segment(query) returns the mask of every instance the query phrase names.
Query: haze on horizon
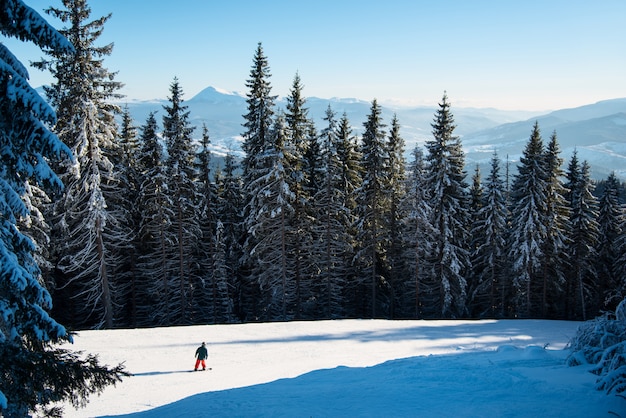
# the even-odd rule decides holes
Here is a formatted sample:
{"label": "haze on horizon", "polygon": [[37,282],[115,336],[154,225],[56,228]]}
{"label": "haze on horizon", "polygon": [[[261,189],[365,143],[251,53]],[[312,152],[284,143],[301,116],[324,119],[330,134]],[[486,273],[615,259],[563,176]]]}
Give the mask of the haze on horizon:
{"label": "haze on horizon", "polygon": [[[506,110],[550,110],[574,107],[614,98],[626,97],[626,54],[621,53],[626,42],[623,18],[626,14],[626,3],[622,0],[566,0],[492,1],[486,0],[433,2],[421,0],[360,1],[356,0],[292,2],[287,0],[274,0],[267,3],[251,0],[198,2],[193,0],[165,1],[89,0],[93,19],[112,13],[97,44],[115,43],[112,55],[105,58],[104,67],[118,72],[116,79],[126,85],[121,92],[130,99],[147,100],[167,97],[172,79],[177,76],[188,100],[207,86],[244,93],[257,43],[261,41],[271,69],[273,94],[287,97],[296,72],[301,76],[305,96],[355,98],[399,105],[435,105],[446,90],[453,105],[461,107],[491,107]],[[44,56],[36,47],[9,39],[3,41],[25,65]],[[61,7],[61,0],[26,0],[27,4],[39,12],[58,29],[64,25],[43,12],[48,6]],[[31,85],[36,87],[53,81],[48,74],[30,67]]]}

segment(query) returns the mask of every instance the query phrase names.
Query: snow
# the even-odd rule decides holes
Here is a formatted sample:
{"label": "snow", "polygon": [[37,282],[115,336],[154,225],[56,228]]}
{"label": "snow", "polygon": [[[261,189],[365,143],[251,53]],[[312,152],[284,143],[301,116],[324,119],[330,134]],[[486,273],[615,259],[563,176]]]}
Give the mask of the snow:
{"label": "snow", "polygon": [[[208,416],[271,417],[318,416],[416,416],[465,417],[488,416],[526,417],[547,416],[588,417],[626,416],[626,399],[594,390],[595,378],[587,366],[567,367],[565,345],[576,333],[579,322],[532,320],[456,320],[422,321],[339,320],[331,321],[221,325],[79,332],[71,349],[99,354],[101,362],[111,365],[123,362],[133,375],[114,387],[108,387],[100,397],[93,396],[87,408],[76,411],[69,405],[65,411],[66,417],[117,416],[124,413],[134,417]],[[192,372],[195,350],[205,340],[209,349],[209,371]]]}

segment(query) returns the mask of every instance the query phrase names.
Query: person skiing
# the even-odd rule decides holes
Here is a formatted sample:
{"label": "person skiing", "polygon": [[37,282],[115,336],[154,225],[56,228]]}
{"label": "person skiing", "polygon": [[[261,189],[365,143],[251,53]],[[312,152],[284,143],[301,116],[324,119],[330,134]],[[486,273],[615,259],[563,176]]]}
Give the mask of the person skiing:
{"label": "person skiing", "polygon": [[205,361],[208,357],[208,351],[206,347],[205,342],[202,342],[201,346],[197,348],[196,353],[195,351],[195,356],[197,359],[195,364],[194,371],[197,371],[200,365],[202,366],[202,370],[206,370],[206,365]]}

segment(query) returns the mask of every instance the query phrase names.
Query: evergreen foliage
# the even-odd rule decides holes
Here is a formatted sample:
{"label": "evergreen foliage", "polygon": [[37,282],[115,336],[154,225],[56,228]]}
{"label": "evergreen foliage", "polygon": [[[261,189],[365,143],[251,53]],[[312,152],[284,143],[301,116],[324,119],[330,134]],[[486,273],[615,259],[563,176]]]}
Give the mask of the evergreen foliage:
{"label": "evergreen foliage", "polygon": [[376,318],[378,314],[377,307],[384,302],[378,298],[379,290],[385,288],[388,284],[386,275],[387,249],[388,237],[386,227],[386,213],[389,208],[389,196],[385,188],[387,184],[387,168],[389,164],[386,143],[385,125],[382,120],[380,107],[377,101],[373,100],[367,120],[364,124],[365,130],[362,139],[361,147],[363,178],[361,186],[357,191],[357,241],[358,249],[355,257],[358,267],[358,276],[355,283],[358,296],[365,302],[361,307],[360,315],[365,315],[368,309],[372,318]]}
{"label": "evergreen foliage", "polygon": [[548,225],[545,218],[547,197],[547,175],[545,163],[545,151],[538,124],[535,123],[531,135],[521,158],[518,173],[514,178],[511,195],[511,236],[509,246],[509,256],[512,262],[512,275],[516,301],[515,315],[526,317],[531,316],[537,312],[537,282],[541,272],[541,262],[548,232]]}
{"label": "evergreen foliage", "polygon": [[445,92],[433,122],[433,139],[426,142],[428,169],[425,182],[429,195],[431,211],[431,224],[435,232],[432,256],[432,282],[427,290],[438,298],[432,307],[432,315],[459,317],[465,314],[467,294],[467,283],[465,275],[469,267],[468,233],[469,221],[469,199],[464,168],[464,156],[461,146],[460,138],[454,134],[455,124]]}
{"label": "evergreen foliage", "polygon": [[406,270],[403,276],[404,281],[401,305],[403,309],[402,314],[408,317],[421,318],[429,314],[428,310],[435,302],[432,289],[427,287],[431,282],[429,279],[431,270],[428,264],[428,257],[432,250],[434,229],[430,223],[431,215],[430,202],[426,185],[426,167],[422,149],[417,147],[412,151],[413,158],[408,171],[407,186],[403,206],[407,215],[403,222],[404,226],[403,240],[404,254],[403,264]]}
{"label": "evergreen foliage", "polygon": [[183,99],[182,89],[176,77],[170,86],[169,104],[164,106],[165,113],[163,117],[163,137],[167,151],[166,172],[168,181],[166,207],[171,214],[165,233],[169,242],[173,244],[165,247],[168,269],[168,288],[172,290],[167,299],[161,299],[162,306],[168,305],[165,311],[169,313],[166,323],[173,324],[194,324],[194,298],[193,289],[200,286],[201,279],[192,268],[193,256],[200,237],[200,228],[199,221],[201,215],[197,204],[199,200],[196,177],[195,163],[196,151],[191,137],[193,130],[189,122],[189,113]]}
{"label": "evergreen foliage", "polygon": [[[507,305],[510,295],[510,285],[506,277],[505,259],[506,253],[506,236],[508,213],[504,185],[500,176],[500,161],[495,151],[491,161],[491,169],[484,185],[481,197],[475,192],[475,216],[471,234],[474,239],[472,263],[473,277],[474,281],[469,294],[471,303],[473,316],[484,317],[504,317],[508,315],[509,309]],[[475,184],[473,190],[477,189]]]}
{"label": "evergreen foliage", "polygon": [[620,248],[620,236],[624,243],[624,230],[626,219],[624,206],[620,206],[618,194],[619,182],[613,172],[607,179],[605,187],[599,201],[598,218],[597,263],[598,309],[611,311],[615,309],[620,300],[626,298],[626,278],[623,260],[620,260],[620,253],[624,254],[626,248]]}
{"label": "evergreen foliage", "polygon": [[[118,255],[131,238],[122,227],[124,215],[108,202],[119,192],[119,178],[111,160],[111,154],[116,152],[117,125],[113,116],[121,110],[108,101],[120,96],[116,92],[122,86],[104,66],[101,58],[111,54],[112,44],[100,47],[94,45],[110,15],[89,22],[91,10],[85,0],[63,0],[63,8],[50,8],[49,13],[70,26],[60,31],[77,47],[73,52],[46,50],[51,59],[37,63],[38,68],[48,68],[57,81],[45,89],[50,101],[56,108],[58,119],[55,129],[60,138],[72,151],[76,159],[75,165],[62,164],[58,170],[66,190],[52,208],[51,219],[55,226],[53,239],[55,243],[53,255],[57,269],[56,280],[57,286],[72,308],[67,314],[82,318],[81,326],[112,328],[116,323],[116,306],[122,281],[114,274],[120,262]],[[70,301],[77,298],[81,301]]]}
{"label": "evergreen foliage", "polygon": [[[48,416],[62,416],[62,410],[54,403],[68,400],[77,407],[85,404],[90,394],[101,392],[105,386],[118,382],[126,374],[121,366],[110,369],[99,364],[96,357],[91,355],[84,360],[71,351],[54,348],[55,344],[72,341],[72,335],[49,314],[53,299],[43,284],[39,265],[43,252],[38,250],[34,241],[20,230],[25,226],[31,226],[26,233],[36,237],[39,244],[46,244],[46,230],[37,226],[38,234],[34,233],[32,217],[41,217],[35,205],[35,189],[61,190],[64,185],[48,163],[63,158],[71,161],[71,150],[48,128],[56,122],[54,110],[29,86],[27,70],[4,45],[0,44],[0,325],[0,415],[7,417],[24,417],[33,412]],[[35,43],[39,47],[58,54],[72,54],[76,51],[67,39],[46,22],[42,17],[20,0],[5,0],[0,11],[0,31],[4,35]]]}
{"label": "evergreen foliage", "polygon": [[[108,80],[93,78],[95,87],[81,81],[72,84],[70,74],[57,67],[59,82],[50,88],[51,100],[66,115],[56,125],[78,157],[75,164],[59,164],[60,173],[71,181],[55,216],[38,210],[49,198],[37,184],[25,183],[20,195],[32,216],[15,218],[20,231],[32,240],[42,283],[64,285],[53,293],[59,309],[75,327],[168,325],[246,321],[362,317],[406,318],[507,317],[534,317],[583,319],[617,303],[624,293],[624,210],[607,180],[597,192],[606,194],[597,210],[587,166],[574,158],[564,179],[556,131],[544,148],[538,123],[533,129],[512,185],[495,152],[484,181],[478,168],[468,186],[460,141],[446,93],[434,116],[432,138],[412,153],[413,160],[406,165],[400,121],[394,115],[386,126],[379,104],[374,99],[361,137],[354,135],[345,112],[339,119],[329,106],[320,131],[309,117],[301,77],[296,73],[283,111],[276,110],[271,92],[269,63],[258,43],[247,84],[247,110],[243,117],[243,158],[240,165],[233,153],[226,156],[216,171],[208,125],[195,137],[177,78],[170,86],[171,98],[164,108],[162,132],[151,113],[138,138],[127,111],[121,114],[119,134],[113,119],[116,83],[100,62],[76,62],[74,72],[100,71]],[[83,48],[101,57],[110,51],[92,46],[107,16],[85,26]],[[71,256],[76,252],[86,260],[88,269],[76,270],[80,260]],[[75,104],[87,96],[93,105],[82,110]],[[87,119],[85,136],[71,129]],[[69,231],[47,244],[50,227],[56,233]],[[66,55],[39,65],[52,69]],[[60,263],[45,263],[48,252]],[[89,255],[102,248],[101,260]],[[84,202],[96,202],[89,212]],[[101,247],[89,244],[93,235]],[[77,10],[85,4],[76,0]]]}

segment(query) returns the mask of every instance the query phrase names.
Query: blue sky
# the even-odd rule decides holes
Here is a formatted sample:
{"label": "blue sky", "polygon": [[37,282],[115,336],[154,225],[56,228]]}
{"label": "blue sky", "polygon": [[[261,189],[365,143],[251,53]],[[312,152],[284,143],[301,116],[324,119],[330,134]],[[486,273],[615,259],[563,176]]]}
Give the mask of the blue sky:
{"label": "blue sky", "polygon": [[[187,0],[167,1],[145,0],[90,0],[93,19],[112,12],[100,39],[102,44],[114,42],[114,53],[105,59],[105,67],[118,73],[117,80],[126,84],[123,93],[130,99],[167,98],[171,81],[177,76],[188,100],[208,85],[244,93],[257,43],[261,42],[271,65],[273,94],[287,95],[297,71],[302,79],[305,95],[326,98],[337,96],[415,105],[431,105],[439,101],[445,89],[454,106],[491,107],[504,109],[545,110],[577,106],[611,98],[626,97],[626,1],[622,0],[385,0],[311,0],[307,1],[279,0]],[[6,41],[12,51],[25,63],[43,56],[38,50],[13,41]],[[51,5],[59,8],[61,0],[24,0],[27,4],[40,12]],[[31,82],[35,87],[51,81],[48,75],[30,68]],[[57,28],[59,23],[44,14]]]}

